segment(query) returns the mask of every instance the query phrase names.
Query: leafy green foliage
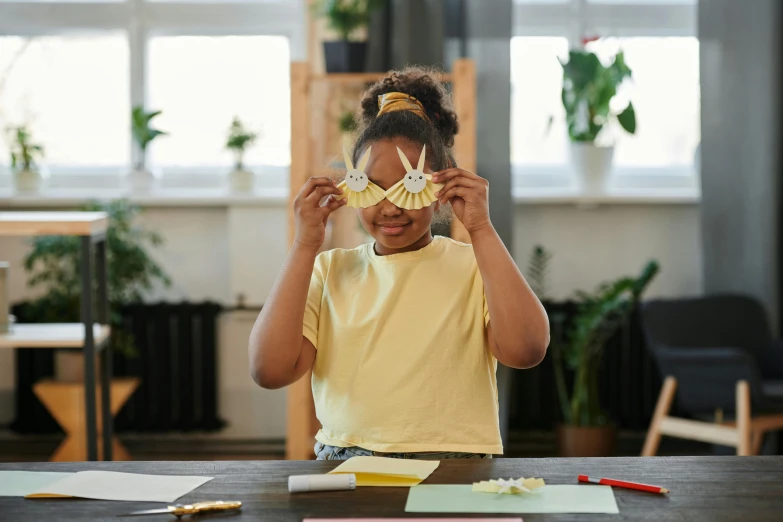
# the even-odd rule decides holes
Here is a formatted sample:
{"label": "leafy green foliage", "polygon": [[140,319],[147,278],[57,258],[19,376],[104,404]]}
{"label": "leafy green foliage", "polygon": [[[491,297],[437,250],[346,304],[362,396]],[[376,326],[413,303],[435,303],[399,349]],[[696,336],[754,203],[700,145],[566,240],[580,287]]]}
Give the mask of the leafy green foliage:
{"label": "leafy green foliage", "polygon": [[312,5],[312,10],[315,15],[326,19],[328,23],[328,27],[339,35],[341,39],[347,41],[356,30],[367,25],[369,22],[372,12],[383,4],[385,0],[316,0]]}
{"label": "leafy green foliage", "polygon": [[239,118],[235,116],[230,127],[227,141],[226,148],[233,152],[235,156],[235,167],[238,171],[243,169],[243,159],[246,149],[251,146],[258,138],[258,133],[252,132],[244,127]]}
{"label": "leafy green foliage", "polygon": [[44,157],[44,148],[40,145],[32,143],[32,137],[30,132],[25,125],[8,128],[10,147],[11,169],[32,170],[36,167],[36,160]]}
{"label": "leafy green foliage", "polygon": [[532,250],[528,264],[527,275],[527,280],[535,294],[540,300],[544,300],[547,296],[546,289],[547,276],[549,263],[552,257],[551,253],[546,251],[544,247],[540,245],[536,245]]}
{"label": "leafy green foliage", "polygon": [[[145,293],[158,281],[167,286],[172,282],[160,266],[149,256],[146,249],[147,245],[158,246],[164,242],[159,234],[137,226],[134,222],[140,212],[140,208],[122,200],[106,204],[92,203],[83,208],[87,211],[105,211],[110,218],[106,237],[108,289],[112,330],[112,340],[114,348],[127,354],[134,354],[133,339],[123,328],[118,311],[121,305],[141,301]],[[40,236],[33,240],[32,249],[25,259],[24,266],[28,274],[28,286],[32,288],[45,288],[47,292],[30,305],[36,313],[36,318],[42,322],[70,322],[79,320],[81,286],[80,271],[80,238],[71,236]]]}
{"label": "leafy green foliage", "polygon": [[[655,261],[649,261],[637,277],[625,277],[611,283],[602,284],[594,293],[579,292],[577,296],[579,303],[577,313],[567,332],[566,342],[563,346],[553,345],[553,353],[556,376],[556,382],[564,419],[567,424],[582,426],[593,426],[605,424],[609,421],[600,407],[598,389],[598,374],[605,344],[627,321],[629,316],[636,306],[643,293],[659,271],[659,264]],[[570,397],[566,386],[564,366],[575,373]]]}
{"label": "leafy green foliage", "polygon": [[344,111],[340,116],[338,120],[338,126],[341,133],[351,133],[357,130],[357,123],[353,112],[349,111]]}
{"label": "leafy green foliage", "polygon": [[595,53],[585,50],[570,50],[568,62],[560,61],[563,71],[563,86],[561,94],[562,102],[566,111],[566,119],[570,138],[574,141],[583,142],[593,142],[604,127],[612,118],[616,118],[624,130],[634,135],[636,128],[635,110],[630,102],[619,114],[612,113],[610,103],[617,93],[618,86],[627,78],[631,78],[632,72],[625,62],[624,53],[620,51],[608,66],[603,65]]}
{"label": "leafy green foliage", "polygon": [[143,152],[151,142],[159,136],[168,134],[165,132],[151,127],[150,123],[152,119],[159,115],[163,111],[146,112],[142,106],[135,106],[132,110],[132,135]]}

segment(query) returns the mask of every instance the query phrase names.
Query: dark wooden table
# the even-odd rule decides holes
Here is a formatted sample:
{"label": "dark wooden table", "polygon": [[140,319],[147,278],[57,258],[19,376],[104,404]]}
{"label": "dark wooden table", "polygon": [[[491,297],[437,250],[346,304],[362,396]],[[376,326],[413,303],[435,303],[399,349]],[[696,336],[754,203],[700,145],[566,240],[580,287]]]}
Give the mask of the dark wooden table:
{"label": "dark wooden table", "polygon": [[[633,520],[694,522],[699,521],[783,521],[783,456],[773,457],[674,457],[579,459],[511,459],[444,461],[426,483],[431,484],[468,483],[498,477],[543,477],[548,484],[574,484],[579,473],[647,482],[670,488],[671,494],[664,496],[615,488],[620,515],[522,515],[525,521],[544,520]],[[239,514],[200,516],[198,520],[262,520],[266,522],[298,522],[307,517],[430,517],[455,515],[405,514],[404,509],[408,490],[403,488],[360,488],[356,491],[289,494],[287,490],[288,475],[322,473],[334,468],[336,462],[286,461],[218,461],[214,462],[33,463],[17,464],[0,464],[0,470],[55,471],[105,470],[155,474],[205,475],[216,477],[179,501],[218,500],[241,500],[245,505]],[[30,521],[135,520],[152,522],[175,519],[167,514],[127,519],[116,519],[117,514],[163,506],[157,503],[117,502],[73,499],[61,500],[34,500],[0,497],[0,521],[19,522]],[[513,515],[489,515],[509,518]]]}

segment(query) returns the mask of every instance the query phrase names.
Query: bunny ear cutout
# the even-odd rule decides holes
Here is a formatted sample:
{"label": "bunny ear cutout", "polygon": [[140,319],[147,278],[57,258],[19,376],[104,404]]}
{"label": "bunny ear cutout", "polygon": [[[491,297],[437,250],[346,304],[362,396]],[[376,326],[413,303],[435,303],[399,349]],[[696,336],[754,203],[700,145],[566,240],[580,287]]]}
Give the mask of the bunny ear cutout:
{"label": "bunny ear cutout", "polygon": [[[354,168],[353,164],[351,160],[351,155],[350,155],[345,147],[343,147],[343,152],[345,165],[347,170],[353,170]],[[363,170],[362,166],[359,170]],[[369,148],[368,151],[369,153]]]}
{"label": "bunny ear cutout", "polygon": [[364,172],[369,161],[370,155],[370,153],[372,148],[370,145],[360,159],[358,166],[358,170]]}
{"label": "bunny ear cutout", "polygon": [[403,152],[397,147],[398,154],[407,172],[414,170],[409,161]]}
{"label": "bunny ear cutout", "polygon": [[404,180],[399,181],[386,192],[385,197],[398,207],[409,210],[417,210],[429,206],[437,200],[435,193],[444,186],[441,184],[432,183],[432,176],[426,173],[426,184],[423,190],[414,194],[405,188]]}
{"label": "bunny ear cutout", "polygon": [[416,170],[423,172],[423,171],[425,164],[425,157],[426,145],[424,145],[418,162]]}
{"label": "bunny ear cutout", "polygon": [[373,206],[382,201],[386,196],[385,192],[379,187],[373,183],[368,183],[365,189],[359,192],[351,190],[347,185],[345,181],[342,181],[336,186],[343,191],[343,194],[333,196],[337,199],[347,198],[347,206],[358,208],[365,208]]}

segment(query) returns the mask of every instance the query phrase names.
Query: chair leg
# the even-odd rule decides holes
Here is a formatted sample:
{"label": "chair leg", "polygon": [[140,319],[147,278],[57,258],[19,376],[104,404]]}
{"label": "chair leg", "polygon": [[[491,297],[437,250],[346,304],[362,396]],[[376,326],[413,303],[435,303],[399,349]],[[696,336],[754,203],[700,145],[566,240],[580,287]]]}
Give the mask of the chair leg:
{"label": "chair leg", "polygon": [[748,382],[744,380],[739,380],[736,386],[736,423],[738,435],[737,455],[742,456],[750,456],[752,451],[751,430],[751,414],[750,391]]}
{"label": "chair leg", "polygon": [[642,456],[654,456],[657,452],[660,443],[661,435],[661,424],[663,420],[668,414],[671,408],[671,405],[676,392],[677,382],[674,377],[668,376],[665,380],[658,399],[656,407],[646,438],[642,452]]}
{"label": "chair leg", "polygon": [[752,432],[752,455],[759,455],[761,450],[764,439],[765,432],[757,429]]}

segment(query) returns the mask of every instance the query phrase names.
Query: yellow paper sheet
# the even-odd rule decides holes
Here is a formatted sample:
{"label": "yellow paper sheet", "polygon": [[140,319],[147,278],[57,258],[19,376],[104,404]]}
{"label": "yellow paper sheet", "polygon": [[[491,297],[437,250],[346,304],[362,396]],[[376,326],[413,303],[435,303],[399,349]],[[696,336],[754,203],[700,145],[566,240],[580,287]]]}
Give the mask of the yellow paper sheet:
{"label": "yellow paper sheet", "polygon": [[439,461],[432,461],[364,456],[358,456],[347,460],[329,473],[334,474],[355,474],[357,486],[410,487],[417,485],[427,478],[439,465]]}
{"label": "yellow paper sheet", "polygon": [[[525,491],[515,487],[507,488],[504,490],[503,485],[496,480],[492,480],[488,481],[484,481],[472,484],[472,492],[500,493],[507,494],[514,494],[525,493]],[[542,487],[546,484],[543,479],[529,478],[525,479],[521,478],[517,479],[525,489],[531,490]]]}

